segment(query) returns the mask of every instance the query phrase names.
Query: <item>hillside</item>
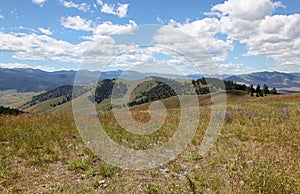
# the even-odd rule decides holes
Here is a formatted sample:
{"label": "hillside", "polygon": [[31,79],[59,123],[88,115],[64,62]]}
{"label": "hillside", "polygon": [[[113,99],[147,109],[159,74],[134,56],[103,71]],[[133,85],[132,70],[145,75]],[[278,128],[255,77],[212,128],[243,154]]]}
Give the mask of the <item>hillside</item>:
{"label": "hillside", "polygon": [[245,85],[235,83],[231,81],[225,81],[214,78],[203,78],[195,80],[171,79],[152,76],[137,80],[109,79],[105,79],[99,82],[94,86],[68,86],[70,85],[61,86],[50,91],[35,96],[29,101],[19,107],[23,110],[36,113],[45,113],[61,111],[62,112],[72,112],[71,100],[78,97],[82,108],[93,103],[97,111],[105,111],[114,108],[119,108],[129,107],[146,104],[154,101],[161,100],[169,108],[175,108],[181,105],[177,96],[182,96],[185,100],[189,101],[189,95],[194,94],[199,95],[199,101],[202,105],[210,103],[210,89],[213,92],[222,92],[221,87],[223,85],[227,91],[228,97],[236,95],[238,96],[247,94],[248,87]]}
{"label": "hillside", "polygon": [[[85,87],[73,86],[61,86],[50,91],[35,96],[28,102],[21,106],[22,109],[27,111],[36,113],[51,112],[60,110],[63,112],[71,112],[71,103],[72,97],[78,97],[84,109],[85,104],[95,103],[97,110],[109,110],[114,107],[120,108],[127,105],[131,106],[170,97],[175,95],[175,93],[170,93],[170,88],[164,82],[175,85],[181,85],[177,81],[164,78],[154,77],[148,77],[148,78],[136,81],[124,80],[106,79],[96,84],[96,88],[92,89],[93,86]],[[131,95],[129,104],[124,104],[122,100],[128,89],[133,91]],[[114,99],[114,104],[110,103],[110,98]],[[77,91],[77,94],[72,95],[73,91]],[[66,108],[68,111],[62,110]],[[177,87],[180,89],[184,87]]]}
{"label": "hillside", "polygon": [[[210,106],[204,105],[200,107],[201,117],[194,137],[189,145],[178,157],[166,164],[163,164],[151,169],[138,171],[121,169],[105,162],[94,154],[82,140],[78,132],[72,115],[59,113],[33,115],[29,114],[16,116],[0,114],[0,193],[172,193],[176,194],[185,193],[284,193],[293,194],[299,193],[300,189],[299,159],[300,155],[299,146],[300,130],[299,126],[300,94],[270,95],[263,98],[252,98],[231,91],[229,95],[233,97],[227,107],[227,112],[232,119],[224,123],[217,141],[206,155],[199,155],[198,151],[210,117]],[[164,125],[154,134],[140,136],[124,130],[116,121],[111,110],[99,116],[99,120],[107,135],[115,142],[125,148],[137,150],[146,150],[160,146],[171,140],[177,130],[180,119],[180,108],[167,109],[168,115]],[[134,108],[131,114],[141,122],[146,122],[149,118],[149,113]]]}

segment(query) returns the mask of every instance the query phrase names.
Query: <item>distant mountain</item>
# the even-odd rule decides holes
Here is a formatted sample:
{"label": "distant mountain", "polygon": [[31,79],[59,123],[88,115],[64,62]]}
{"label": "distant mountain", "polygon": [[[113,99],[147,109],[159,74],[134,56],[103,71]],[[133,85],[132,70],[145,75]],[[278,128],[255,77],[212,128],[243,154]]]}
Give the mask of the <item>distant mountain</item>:
{"label": "distant mountain", "polygon": [[72,84],[74,79],[75,71],[65,71],[51,72],[47,72],[39,70],[29,69],[10,69],[0,68],[0,90],[16,89],[16,90],[21,92],[34,91],[43,91],[52,89],[60,85]]}
{"label": "distant mountain", "polygon": [[[26,92],[33,91],[37,92],[44,91],[48,91],[60,86],[65,85],[74,85],[74,79],[77,72],[72,70],[70,71],[62,71],[48,72],[40,70],[34,69],[24,69],[18,68],[12,69],[4,68],[0,68],[0,90],[7,90],[14,89],[20,92]],[[142,73],[135,71],[120,71],[122,70],[102,72],[98,71],[80,70],[80,84],[91,84],[101,80],[108,79],[119,78],[129,80],[136,80],[141,79],[147,77],[151,75],[169,78],[182,78],[182,76],[174,75],[170,74],[154,73]]]}
{"label": "distant mountain", "polygon": [[[77,71],[61,71],[49,72],[33,69],[20,69],[18,68],[14,69],[0,68],[0,90],[5,90],[14,89],[20,92],[26,92],[33,91],[37,92],[44,91],[49,91],[57,87],[64,85],[74,85],[74,79],[76,75]],[[223,77],[227,80],[231,80],[235,82],[245,83],[249,85],[266,84],[270,87],[274,87],[282,91],[300,91],[300,73],[264,72],[259,72],[255,73],[238,75],[228,75],[224,74]],[[136,80],[151,76],[167,78],[180,79],[188,78],[193,79],[198,79],[202,77],[216,77],[216,75],[192,74],[186,76],[163,73],[143,73],[135,71],[120,71],[122,70],[104,72],[84,70],[80,70],[81,79],[79,84],[90,84],[95,83],[95,80],[102,81],[100,80],[118,78],[129,80]]]}
{"label": "distant mountain", "polygon": [[293,91],[300,91],[300,73],[291,73],[271,72],[256,72],[258,73],[254,73],[246,74],[229,76],[224,79],[226,80],[230,80],[235,82],[244,83],[249,85],[253,84],[255,86],[258,84],[262,85],[265,84],[269,86],[269,88],[275,87],[276,88],[280,91],[288,92]]}

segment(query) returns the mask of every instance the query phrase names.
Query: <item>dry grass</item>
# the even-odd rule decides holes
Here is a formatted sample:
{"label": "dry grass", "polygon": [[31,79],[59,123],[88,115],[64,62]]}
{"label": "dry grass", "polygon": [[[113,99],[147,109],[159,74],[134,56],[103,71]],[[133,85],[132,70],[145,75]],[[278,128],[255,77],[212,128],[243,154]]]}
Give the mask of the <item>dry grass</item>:
{"label": "dry grass", "polygon": [[[72,115],[66,114],[8,116],[0,115],[0,192],[7,193],[143,193],[300,193],[300,146],[299,142],[300,136],[299,120],[300,116],[300,94],[295,94],[278,96],[270,96],[262,98],[252,98],[238,99],[229,103],[227,111],[233,117],[233,121],[225,124],[216,144],[204,157],[200,157],[197,153],[209,119],[209,106],[200,106],[201,114],[200,123],[196,134],[189,147],[175,160],[163,166],[148,170],[140,171],[134,171],[124,170],[108,165],[96,157],[85,147],[76,130]],[[103,124],[106,131],[112,139],[124,146],[136,149],[149,149],[152,145],[166,142],[174,133],[178,124],[179,108],[169,109],[166,123],[159,131],[148,136],[140,137],[131,134],[120,128],[113,118],[112,113],[108,112],[100,116],[100,120]],[[133,113],[136,119],[143,122],[149,120],[149,114],[135,109]]]}

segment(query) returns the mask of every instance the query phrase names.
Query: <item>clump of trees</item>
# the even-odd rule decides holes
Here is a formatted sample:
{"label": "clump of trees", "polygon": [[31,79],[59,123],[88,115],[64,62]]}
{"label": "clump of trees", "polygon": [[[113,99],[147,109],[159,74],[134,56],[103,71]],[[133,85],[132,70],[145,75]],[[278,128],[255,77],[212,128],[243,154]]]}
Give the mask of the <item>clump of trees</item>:
{"label": "clump of trees", "polygon": [[42,93],[38,95],[32,97],[31,101],[28,102],[24,104],[21,108],[25,108],[42,102],[60,97],[63,97],[63,100],[59,102],[50,104],[51,107],[54,107],[70,101],[75,98],[82,95],[83,94],[88,91],[88,88],[84,86],[79,86],[63,85],[47,92]]}
{"label": "clump of trees", "polygon": [[208,94],[208,93],[217,91],[220,89],[224,89],[228,91],[233,90],[240,90],[245,91],[247,90],[247,86],[245,84],[241,84],[228,80],[222,80],[215,78],[206,78],[202,77],[202,78],[196,80],[192,80],[192,84],[194,87],[195,91],[198,95],[201,94]]}
{"label": "clump of trees", "polygon": [[269,88],[266,84],[264,84],[262,90],[260,84],[257,85],[255,89],[254,88],[253,84],[251,84],[247,91],[248,91],[248,94],[249,92],[251,96],[254,96],[254,93],[256,97],[261,97],[265,96],[269,94],[278,94],[278,93],[275,87],[273,87],[270,91]]}
{"label": "clump of trees", "polygon": [[154,87],[147,91],[145,91],[143,92],[132,101],[128,103],[128,106],[132,106],[149,102],[167,98],[177,95],[175,91],[168,85],[162,82],[159,82],[158,80],[157,86]]}
{"label": "clump of trees", "polygon": [[104,79],[104,80],[98,83],[97,84],[95,91],[95,93],[88,97],[91,102],[101,103],[103,100],[111,97],[114,98],[118,98],[122,97],[126,94],[127,90],[127,86],[125,83],[121,82],[116,82],[116,79]]}
{"label": "clump of trees", "polygon": [[16,115],[23,114],[26,112],[17,109],[6,107],[0,106],[0,114],[7,114]]}

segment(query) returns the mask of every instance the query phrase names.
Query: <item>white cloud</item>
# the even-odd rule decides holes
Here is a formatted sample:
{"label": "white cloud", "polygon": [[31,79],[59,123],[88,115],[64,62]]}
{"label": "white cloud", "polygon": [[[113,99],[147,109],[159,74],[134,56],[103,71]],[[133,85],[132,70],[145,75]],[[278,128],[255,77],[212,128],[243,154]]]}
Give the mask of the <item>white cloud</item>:
{"label": "white cloud", "polygon": [[93,22],[91,20],[87,20],[82,18],[79,16],[69,16],[67,17],[62,17],[61,20],[61,25],[67,28],[75,30],[90,31],[92,31],[93,27],[92,29]]}
{"label": "white cloud", "polygon": [[41,28],[38,28],[40,32],[44,34],[49,36],[53,34],[51,30],[40,27]]}
{"label": "white cloud", "polygon": [[43,4],[48,0],[32,0],[32,3],[38,5],[40,5],[42,8]]}
{"label": "white cloud", "polygon": [[300,14],[288,15],[290,16],[282,15],[269,16],[262,20],[258,27],[257,33],[247,39],[240,40],[241,42],[246,44],[248,48],[247,56],[263,55],[275,59],[278,63],[283,64],[300,64]]}
{"label": "white cloud", "polygon": [[0,32],[0,45],[2,45],[0,51],[9,52],[13,54],[13,58],[17,59],[26,60],[44,60],[49,59],[59,61],[68,61],[66,62],[78,61],[78,58],[76,61],[76,57],[80,56],[80,52],[76,49],[76,45],[71,44],[65,41],[57,40],[45,35],[27,34],[7,34]]}
{"label": "white cloud", "polygon": [[103,5],[103,1],[101,0],[96,0],[97,4],[99,5]]}
{"label": "white cloud", "polygon": [[[241,1],[237,0],[228,0],[221,4],[215,5],[211,10],[210,15],[216,14],[219,20],[220,33],[226,34],[228,39],[234,40],[246,45],[248,50],[245,54],[245,56],[265,56],[274,59],[277,67],[288,66],[294,63],[295,67],[300,63],[300,14],[284,15],[272,15],[277,7],[286,7],[280,2],[273,2],[270,0],[258,0],[254,3],[250,0],[245,0]],[[189,27],[191,33],[194,32],[192,27]],[[199,28],[203,28],[198,24]]]}
{"label": "white cloud", "polygon": [[64,7],[69,8],[75,8],[81,11],[86,12],[90,9],[90,6],[89,5],[85,3],[77,4],[71,1],[61,0],[60,1],[60,2]]}
{"label": "white cloud", "polygon": [[117,5],[113,4],[110,4],[104,3],[101,1],[97,1],[100,6],[101,4],[101,9],[99,10],[103,13],[109,14],[116,15],[120,18],[122,18],[126,17],[128,10],[128,8],[129,4],[122,4],[118,3]]}
{"label": "white cloud", "polygon": [[76,44],[72,44],[66,41],[60,40],[55,39],[51,37],[45,35],[29,34],[21,33],[23,34],[9,34],[0,32],[0,45],[2,45],[0,48],[0,52],[6,52],[11,53],[13,59],[24,60],[34,60],[43,61],[50,60],[59,62],[80,63],[90,63],[105,64],[115,55],[126,47],[125,45],[116,45],[114,40],[109,36],[98,35],[94,35],[91,40],[86,41]]}
{"label": "white cloud", "polygon": [[3,19],[4,17],[4,16],[0,14],[0,19]]}
{"label": "white cloud", "polygon": [[37,66],[33,67],[27,64],[21,63],[0,63],[0,68],[5,68],[9,69],[20,68],[25,69],[29,68],[33,69],[37,69],[45,71],[51,72],[55,70],[53,67],[45,66]]}
{"label": "white cloud", "polygon": [[32,67],[30,68],[37,69],[49,72],[53,72],[55,69],[53,67],[45,66],[35,66],[37,67]]}
{"label": "white cloud", "polygon": [[[189,22],[181,24],[173,20],[170,21],[169,26],[172,26],[178,30],[179,30],[187,34],[183,36],[190,36],[193,40],[193,44],[197,44],[193,47],[201,47],[209,52],[216,61],[225,61],[228,56],[227,52],[233,48],[231,39],[225,40],[219,39],[215,37],[221,31],[220,22],[217,18],[206,18],[194,21],[189,23]],[[187,41],[182,39],[182,36],[180,37],[172,37],[177,39],[172,41],[181,40],[184,45]],[[166,34],[164,38],[162,38],[166,40],[172,38],[171,34]],[[188,49],[194,49],[192,46]],[[191,54],[194,51],[190,50]],[[170,41],[172,40],[167,40]]]}
{"label": "white cloud", "polygon": [[16,68],[30,68],[30,66],[26,64],[20,63],[0,63],[0,68],[7,68],[11,69]]}
{"label": "white cloud", "polygon": [[[61,20],[61,24],[63,27],[75,30],[89,31],[93,31],[94,35],[103,35],[124,34],[128,34],[132,33],[136,28],[137,30],[137,25],[133,20],[129,20],[128,24],[121,25],[117,24],[113,24],[112,22],[108,21],[98,24],[96,24],[90,20],[88,20],[84,19],[79,16],[69,16],[67,17],[62,17]],[[89,37],[83,36],[85,40],[86,39],[90,39]]]}
{"label": "white cloud", "polygon": [[124,25],[114,24],[111,22],[110,21],[104,22],[98,25],[94,28],[94,34],[107,34],[111,35],[116,34],[128,34],[132,33],[136,28],[137,30],[137,25],[133,20],[129,20],[129,23]]}
{"label": "white cloud", "polygon": [[214,6],[211,10],[211,13],[217,13],[217,15],[227,16],[235,18],[237,18],[250,21],[263,19],[266,15],[271,15],[277,7],[283,7],[282,3],[278,2],[273,3],[271,0],[256,0],[254,3],[253,0],[227,0],[222,4],[218,4]]}
{"label": "white cloud", "polygon": [[[203,45],[204,41],[211,42],[212,40],[217,41],[219,40],[214,40],[212,36],[207,40],[205,39],[210,37],[205,33],[203,38],[203,42],[198,42],[201,41],[200,37],[195,38],[191,36],[186,33],[184,33],[177,28],[169,26],[162,26],[158,31],[157,35],[153,39],[157,46],[155,47],[153,52],[161,53],[173,56],[171,61],[167,61],[173,64],[181,65],[182,68],[187,69],[186,64],[188,59],[192,61],[194,66],[203,71],[213,73],[217,73],[216,65],[214,61],[219,57],[225,57],[217,51],[211,52],[207,47]],[[216,48],[220,45],[221,41],[217,42],[212,42],[210,46],[213,44],[216,44]],[[169,48],[169,53],[164,49],[162,48]],[[223,49],[226,51],[228,49]]]}
{"label": "white cloud", "polygon": [[227,63],[219,64],[219,66],[223,69],[230,70],[228,69],[232,70],[235,69],[239,69],[244,65],[240,64],[236,64],[229,62],[231,63]]}

